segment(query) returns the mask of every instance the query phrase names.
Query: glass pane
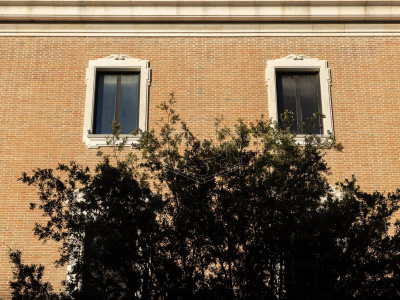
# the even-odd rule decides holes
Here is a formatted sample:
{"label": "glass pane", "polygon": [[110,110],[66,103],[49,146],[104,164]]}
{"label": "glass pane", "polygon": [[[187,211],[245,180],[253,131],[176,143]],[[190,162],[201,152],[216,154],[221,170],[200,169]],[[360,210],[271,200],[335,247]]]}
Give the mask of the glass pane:
{"label": "glass pane", "polygon": [[95,120],[94,133],[99,134],[112,134],[111,124],[114,119],[115,115],[115,106],[117,77],[117,75],[98,74],[98,82],[96,110]]}
{"label": "glass pane", "polygon": [[294,113],[294,122],[291,128],[291,132],[298,132],[297,123],[296,97],[296,81],[295,75],[291,74],[287,74],[277,73],[277,86],[278,104],[278,108],[279,120],[281,123],[281,114],[288,110]]}
{"label": "glass pane", "polygon": [[302,114],[302,122],[305,123],[305,127],[302,133],[310,133],[317,134],[321,133],[320,122],[320,118],[316,119],[314,122],[310,123],[308,119],[313,117],[313,114],[320,110],[319,99],[319,93],[318,74],[305,74],[299,75],[299,82],[300,98]]}
{"label": "glass pane", "polygon": [[121,128],[121,134],[129,134],[133,130],[137,129],[138,108],[139,88],[139,74],[134,74],[132,75],[121,75],[120,96],[119,121]]}

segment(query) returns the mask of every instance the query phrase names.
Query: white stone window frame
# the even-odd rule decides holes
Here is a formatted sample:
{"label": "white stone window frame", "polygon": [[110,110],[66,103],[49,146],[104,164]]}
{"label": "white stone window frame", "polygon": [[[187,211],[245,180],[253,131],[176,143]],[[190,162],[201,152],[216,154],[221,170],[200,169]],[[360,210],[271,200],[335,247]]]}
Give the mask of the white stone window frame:
{"label": "white stone window frame", "polygon": [[98,71],[131,71],[140,73],[138,116],[138,128],[139,134],[135,135],[125,134],[120,135],[121,138],[127,137],[127,146],[137,147],[142,133],[148,129],[148,110],[149,88],[151,81],[151,71],[149,61],[137,59],[126,55],[116,55],[114,54],[107,57],[95,60],[90,60],[86,73],[86,97],[84,123],[83,134],[83,140],[88,148],[98,148],[102,146],[109,146],[107,143],[107,138],[111,136],[108,134],[93,134],[93,126],[95,101],[96,75]]}
{"label": "white stone window frame", "polygon": [[[268,87],[268,100],[269,116],[272,121],[278,121],[278,108],[276,78],[276,73],[282,71],[319,72],[320,85],[321,107],[322,113],[325,117],[323,120],[323,133],[318,136],[328,138],[334,135],[333,116],[331,94],[331,71],[328,67],[328,64],[326,60],[321,60],[303,55],[290,55],[283,58],[267,61],[266,76],[266,83]],[[296,141],[303,143],[305,135],[296,135]]]}

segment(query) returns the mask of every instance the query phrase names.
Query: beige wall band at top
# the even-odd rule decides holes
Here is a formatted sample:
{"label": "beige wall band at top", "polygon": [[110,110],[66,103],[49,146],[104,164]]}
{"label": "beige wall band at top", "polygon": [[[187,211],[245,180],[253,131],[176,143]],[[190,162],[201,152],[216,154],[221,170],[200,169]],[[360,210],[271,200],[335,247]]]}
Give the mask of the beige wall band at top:
{"label": "beige wall band at top", "polygon": [[[112,6],[118,6],[131,4],[134,5],[145,5],[149,6],[158,5],[189,5],[193,4],[200,5],[219,5],[223,4],[232,6],[243,5],[248,5],[252,6],[259,5],[309,5],[313,6],[318,5],[390,5],[399,1],[395,0],[112,0]],[[61,6],[65,5],[86,6],[110,5],[110,0],[0,0],[0,5],[12,5],[16,6],[21,5],[29,5],[33,6],[44,5]]]}
{"label": "beige wall band at top", "polygon": [[248,22],[261,21],[344,21],[348,22],[355,21],[400,21],[400,1],[345,1],[341,0],[277,1],[254,0],[226,1],[217,0],[211,1],[159,1],[155,0],[143,1],[126,0],[118,1],[71,1],[67,0],[59,1],[20,1],[10,0],[8,1],[0,1],[0,21],[75,21],[84,22],[121,21],[229,21],[244,21]]}
{"label": "beige wall band at top", "polygon": [[172,23],[168,24],[162,23],[143,24],[139,23],[132,24],[92,23],[88,24],[76,23],[59,24],[49,23],[15,24],[17,23],[0,23],[0,36],[400,36],[400,23],[347,23],[343,24],[337,23],[302,23],[296,24],[268,23],[238,24],[226,23],[222,24],[192,23]]}

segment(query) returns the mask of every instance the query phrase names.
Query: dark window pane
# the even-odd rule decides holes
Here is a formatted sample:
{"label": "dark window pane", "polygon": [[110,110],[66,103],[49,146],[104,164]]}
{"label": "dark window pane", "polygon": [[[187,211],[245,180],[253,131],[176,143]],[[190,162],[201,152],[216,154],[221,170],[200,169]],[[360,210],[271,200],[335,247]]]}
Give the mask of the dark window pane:
{"label": "dark window pane", "polygon": [[112,134],[111,125],[113,120],[115,116],[115,104],[117,81],[117,75],[98,74],[98,80],[96,108],[95,116],[95,120],[94,133],[100,134]]}
{"label": "dark window pane", "polygon": [[294,123],[290,130],[293,132],[299,134],[312,133],[317,134],[322,133],[321,123],[321,119],[319,118],[312,123],[308,122],[308,119],[313,117],[313,114],[321,110],[320,99],[319,74],[316,72],[277,72],[276,76],[277,82],[277,93],[278,107],[279,121],[281,124],[281,114],[288,110],[294,113]]}
{"label": "dark window pane", "polygon": [[112,132],[111,125],[114,120],[121,125],[121,134],[128,134],[133,130],[138,128],[139,73],[125,72],[97,72],[97,80],[95,106],[95,111],[93,127],[93,132],[96,134],[111,134]]}
{"label": "dark window pane", "polygon": [[132,130],[137,129],[138,108],[139,88],[139,75],[121,75],[120,86],[120,95],[119,118],[119,122],[121,126],[121,134],[129,134]]}
{"label": "dark window pane", "polygon": [[321,133],[320,122],[320,118],[311,123],[307,120],[313,117],[313,114],[320,110],[319,99],[319,93],[318,74],[305,74],[301,75],[298,75],[300,96],[302,115],[302,120],[305,124],[305,127],[303,129],[303,133],[310,133],[317,134]]}
{"label": "dark window pane", "polygon": [[297,120],[296,97],[296,79],[295,75],[291,74],[287,74],[277,73],[277,85],[278,107],[279,120],[281,123],[281,116],[286,110],[290,111],[294,113],[294,123],[291,128],[291,132],[298,132],[297,125]]}

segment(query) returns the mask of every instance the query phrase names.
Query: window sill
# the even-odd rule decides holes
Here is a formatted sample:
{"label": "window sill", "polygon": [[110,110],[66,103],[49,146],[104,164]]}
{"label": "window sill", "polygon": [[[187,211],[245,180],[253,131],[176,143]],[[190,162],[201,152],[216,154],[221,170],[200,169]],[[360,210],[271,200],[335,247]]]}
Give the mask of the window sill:
{"label": "window sill", "polygon": [[[305,137],[310,135],[296,135],[295,138],[296,143],[298,143],[300,145],[305,145]],[[322,140],[326,140],[333,137],[331,136],[333,135],[317,134],[314,136],[321,138]]]}
{"label": "window sill", "polygon": [[[112,136],[109,134],[88,134],[84,140],[84,141],[88,148],[93,148],[97,149],[100,147],[108,146],[112,146],[111,144],[107,144],[107,141],[111,139]],[[121,134],[119,135],[120,139],[117,143],[121,143],[123,138],[127,138],[127,142],[125,146],[130,146],[133,148],[138,148],[140,144],[139,145],[139,140],[142,136],[140,134],[136,135],[125,134]]]}

